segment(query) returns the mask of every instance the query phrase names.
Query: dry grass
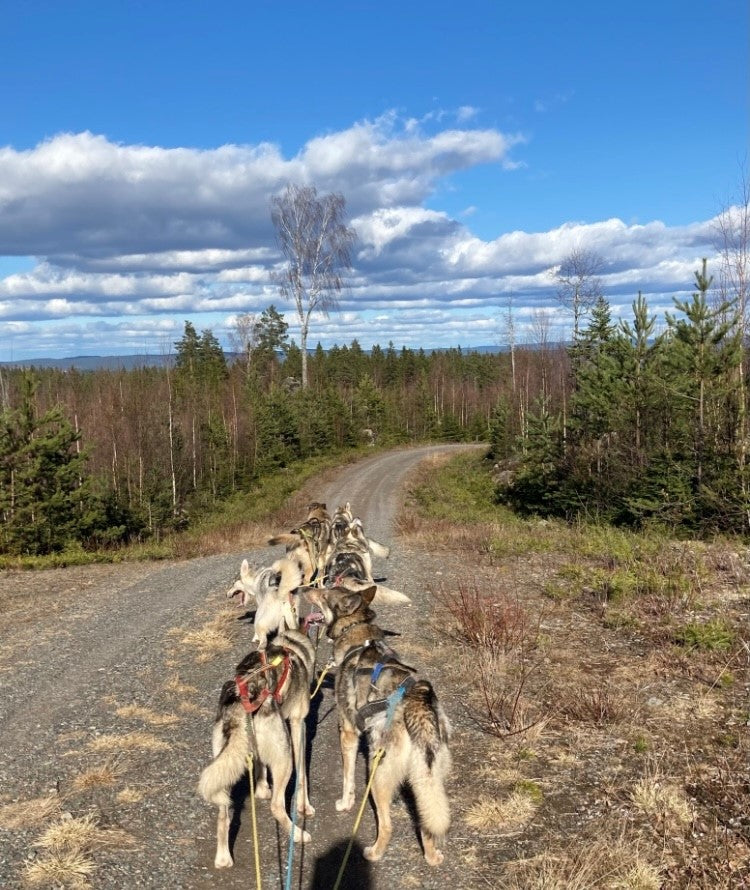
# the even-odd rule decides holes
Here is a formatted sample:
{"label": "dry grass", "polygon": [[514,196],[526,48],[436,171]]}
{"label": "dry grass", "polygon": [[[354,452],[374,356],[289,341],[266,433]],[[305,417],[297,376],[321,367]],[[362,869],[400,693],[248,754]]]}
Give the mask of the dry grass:
{"label": "dry grass", "polygon": [[31,887],[52,888],[65,887],[74,890],[82,890],[91,886],[88,879],[94,873],[96,866],[90,856],[79,852],[64,852],[50,854],[40,858],[27,866],[23,876],[24,883]]}
{"label": "dry grass", "polygon": [[91,750],[99,752],[144,751],[151,751],[166,750],[170,747],[168,743],[149,733],[136,731],[122,735],[104,734],[92,740],[87,747]]}
{"label": "dry grass", "polygon": [[181,679],[177,673],[164,684],[164,689],[179,697],[190,695],[197,695],[199,692],[198,688],[181,680]]}
{"label": "dry grass", "polygon": [[6,804],[0,808],[0,828],[11,830],[24,829],[40,825],[59,812],[61,805],[60,799],[57,794],[33,799]]}
{"label": "dry grass", "polygon": [[91,851],[105,847],[120,847],[133,845],[133,837],[118,829],[103,829],[92,814],[81,817],[61,819],[49,826],[34,844],[45,852],[25,869],[24,882],[31,887],[67,887],[73,890],[81,890],[90,886],[89,879],[96,867],[91,855]]}
{"label": "dry grass", "polygon": [[227,520],[217,526],[203,529],[194,534],[179,535],[174,538],[174,556],[181,559],[203,557],[218,554],[228,554],[236,552],[238,548],[243,549],[255,549],[264,546],[274,532],[264,523],[242,520],[231,521]]}
{"label": "dry grass", "polygon": [[623,838],[604,838],[581,844],[572,850],[551,850],[531,859],[508,864],[511,875],[499,885],[506,890],[659,890],[663,885],[659,867],[646,856],[636,843],[627,843]]}
{"label": "dry grass", "polygon": [[119,847],[131,845],[133,841],[132,837],[122,830],[116,829],[103,829],[92,814],[76,818],[63,819],[49,826],[35,843],[35,846],[41,847],[54,853],[71,852],[82,852],[106,846],[114,846]]}
{"label": "dry grass", "polygon": [[205,713],[201,707],[193,702],[181,701],[177,707],[181,714],[196,716]]}
{"label": "dry grass", "polygon": [[99,787],[104,787],[114,785],[123,770],[122,766],[115,762],[108,762],[98,766],[92,767],[74,778],[72,785],[73,789],[77,791],[81,791]]}
{"label": "dry grass", "polygon": [[117,802],[124,805],[137,803],[143,800],[145,796],[144,792],[137,789],[134,789],[128,786],[120,791],[117,795]]}
{"label": "dry grass", "polygon": [[674,782],[661,777],[657,769],[650,769],[646,775],[635,783],[630,794],[631,799],[636,808],[655,821],[659,828],[673,832],[686,828],[692,823],[693,815],[688,800],[683,790]]}
{"label": "dry grass", "polygon": [[513,832],[522,829],[533,817],[539,806],[539,795],[530,793],[528,789],[523,787],[523,783],[519,783],[522,787],[514,789],[504,800],[497,797],[482,796],[464,813],[464,820],[470,827],[485,831],[491,830],[507,832]]}
{"label": "dry grass", "polygon": [[[417,478],[403,517],[412,545],[429,551],[458,542],[461,555],[442,558],[438,610],[449,617],[440,628],[451,630],[458,668],[442,681],[467,706],[468,726],[453,746],[456,762],[469,769],[472,806],[463,817],[482,839],[485,867],[468,886],[503,886],[512,890],[730,890],[750,886],[750,743],[746,691],[750,668],[747,583],[750,566],[744,542],[705,543],[672,540],[657,531],[638,533],[583,522],[577,525],[507,517],[491,503],[491,485],[484,470],[463,466],[461,474],[433,469]],[[529,818],[534,802],[516,796],[530,762],[542,786],[555,790]],[[509,609],[493,607],[498,589],[508,591],[526,618],[526,633]],[[535,728],[520,733],[524,746],[513,753],[512,731],[542,716],[533,746],[528,741]],[[501,837],[521,832],[526,861],[509,864],[515,842]],[[504,776],[503,764],[518,766],[517,777]],[[525,810],[514,824],[512,808],[519,803]]]}
{"label": "dry grass", "polygon": [[183,647],[194,651],[195,660],[199,663],[204,663],[212,660],[215,656],[231,649],[233,642],[229,633],[230,621],[236,620],[236,611],[231,608],[224,608],[219,612],[203,627],[183,633],[180,639],[180,643]]}
{"label": "dry grass", "polygon": [[178,722],[180,718],[174,714],[158,714],[148,708],[133,704],[132,705],[122,706],[116,709],[117,716],[126,719],[136,719],[154,726],[163,726],[172,725]]}

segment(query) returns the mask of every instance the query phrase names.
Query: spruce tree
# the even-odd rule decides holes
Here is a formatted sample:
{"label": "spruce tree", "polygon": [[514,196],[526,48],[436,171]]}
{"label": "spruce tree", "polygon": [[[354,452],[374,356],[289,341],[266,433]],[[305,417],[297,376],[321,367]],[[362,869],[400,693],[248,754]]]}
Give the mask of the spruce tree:
{"label": "spruce tree", "polygon": [[682,422],[673,429],[673,445],[690,465],[693,496],[697,504],[699,522],[720,521],[717,512],[723,512],[720,506],[723,498],[733,499],[740,480],[732,475],[730,467],[735,453],[734,433],[737,410],[736,372],[741,362],[741,329],[731,303],[723,301],[712,307],[708,298],[713,279],[707,274],[707,263],[704,258],[701,271],[695,273],[696,290],[689,301],[674,301],[683,318],[667,314],[670,336],[669,360],[672,372],[673,409]]}
{"label": "spruce tree", "polygon": [[83,473],[87,454],[74,450],[79,437],[58,406],[38,416],[35,405],[35,394],[38,382],[31,374],[25,374],[20,408],[2,411],[0,417],[0,552],[38,555],[60,550],[79,537],[82,502],[86,495],[87,483]]}

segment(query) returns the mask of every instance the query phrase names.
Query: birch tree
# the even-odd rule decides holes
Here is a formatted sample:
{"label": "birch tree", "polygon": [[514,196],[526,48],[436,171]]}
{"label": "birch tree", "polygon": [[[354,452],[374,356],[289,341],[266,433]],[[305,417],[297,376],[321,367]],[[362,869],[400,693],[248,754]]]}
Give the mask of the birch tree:
{"label": "birch tree", "polygon": [[589,312],[602,294],[602,286],[599,275],[603,267],[603,259],[591,250],[577,247],[568,254],[554,272],[557,288],[556,295],[559,303],[573,315],[573,339],[577,338],[583,316]]}
{"label": "birch tree", "polygon": [[325,315],[338,308],[338,297],[343,285],[342,272],[351,267],[351,251],[356,238],[356,232],[347,226],[345,220],[346,199],[340,194],[330,194],[319,197],[315,187],[289,184],[281,195],[275,196],[271,202],[271,218],[276,231],[278,243],[286,263],[285,268],[278,274],[277,279],[281,295],[295,306],[300,327],[301,369],[303,389],[308,386],[307,351],[308,335],[313,312],[319,311]]}

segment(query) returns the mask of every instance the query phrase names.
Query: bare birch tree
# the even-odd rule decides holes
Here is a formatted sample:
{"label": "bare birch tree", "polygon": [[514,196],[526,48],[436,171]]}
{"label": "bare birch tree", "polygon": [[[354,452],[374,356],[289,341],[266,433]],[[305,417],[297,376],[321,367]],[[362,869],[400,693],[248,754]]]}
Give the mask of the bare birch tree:
{"label": "bare birch tree", "polygon": [[743,335],[747,335],[750,294],[750,181],[743,170],[740,177],[738,193],[729,205],[722,208],[715,221],[716,245],[721,260],[720,279],[720,293],[721,299],[728,302],[735,301],[743,329]]}
{"label": "bare birch tree", "polygon": [[746,169],[741,170],[738,192],[730,203],[722,208],[715,221],[716,247],[721,260],[719,298],[726,303],[731,303],[736,310],[741,329],[742,357],[737,370],[738,410],[736,419],[737,459],[745,506],[746,525],[750,528],[750,484],[747,477],[748,449],[748,414],[744,351],[748,340],[748,327],[750,323],[750,187]]}
{"label": "bare birch tree", "polygon": [[554,271],[554,275],[557,285],[556,295],[559,303],[573,315],[573,338],[577,339],[582,318],[593,306],[602,294],[602,285],[599,275],[604,265],[602,257],[590,250],[578,247],[571,251]]}
{"label": "bare birch tree", "polygon": [[294,304],[299,322],[303,389],[308,386],[307,357],[307,342],[312,313],[317,310],[325,314],[338,308],[338,297],[343,285],[342,272],[351,266],[351,252],[357,233],[345,224],[345,200],[342,194],[330,194],[319,197],[315,187],[289,184],[281,195],[275,196],[271,202],[271,216],[277,235],[279,246],[286,260],[286,266],[277,278],[281,295]]}
{"label": "bare birch tree", "polygon": [[504,312],[501,319],[503,330],[503,339],[508,348],[510,356],[511,366],[512,387],[514,394],[516,390],[516,324],[513,309],[513,294],[509,294],[505,300]]}

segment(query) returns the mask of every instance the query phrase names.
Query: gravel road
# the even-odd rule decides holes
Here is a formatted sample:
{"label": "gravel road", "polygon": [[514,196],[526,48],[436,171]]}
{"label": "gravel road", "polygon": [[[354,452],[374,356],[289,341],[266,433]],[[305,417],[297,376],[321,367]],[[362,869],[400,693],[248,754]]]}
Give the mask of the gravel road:
{"label": "gravel road", "polygon": [[[242,556],[261,566],[282,555],[279,548],[175,562],[0,574],[0,630],[4,633],[0,658],[0,887],[19,887],[39,872],[50,854],[37,844],[51,823],[94,815],[110,843],[95,850],[88,885],[95,888],[245,888],[254,886],[248,811],[241,813],[234,846],[235,868],[216,872],[213,868],[215,809],[198,798],[195,789],[200,770],[210,759],[210,733],[218,690],[250,647],[251,628],[248,616],[229,611],[223,594],[236,575]],[[414,599],[413,607],[380,609],[380,624],[402,635],[394,646],[419,663],[418,652],[430,651],[431,641],[414,628],[412,617],[425,606],[424,579],[434,566],[426,555],[402,551],[393,528],[406,474],[424,457],[456,446],[438,446],[385,453],[345,468],[313,496],[332,507],[349,499],[371,537],[393,547],[390,561],[376,561],[375,571]],[[306,822],[313,842],[297,852],[293,888],[331,888],[355,816],[334,811],[341,778],[337,725],[329,683],[308,729],[311,798],[318,814]],[[460,863],[446,844],[446,863],[435,871],[424,864],[408,808],[401,803],[394,814],[394,838],[383,862],[370,866],[356,848],[342,887],[359,888],[463,886]],[[284,888],[287,847],[263,801],[258,804],[264,888]],[[358,838],[371,843],[375,819],[369,805]],[[364,759],[360,756],[358,801],[363,789]],[[38,886],[55,886],[54,876],[40,879]],[[327,659],[327,643],[322,642],[319,663]],[[432,676],[440,694],[441,676]]]}

